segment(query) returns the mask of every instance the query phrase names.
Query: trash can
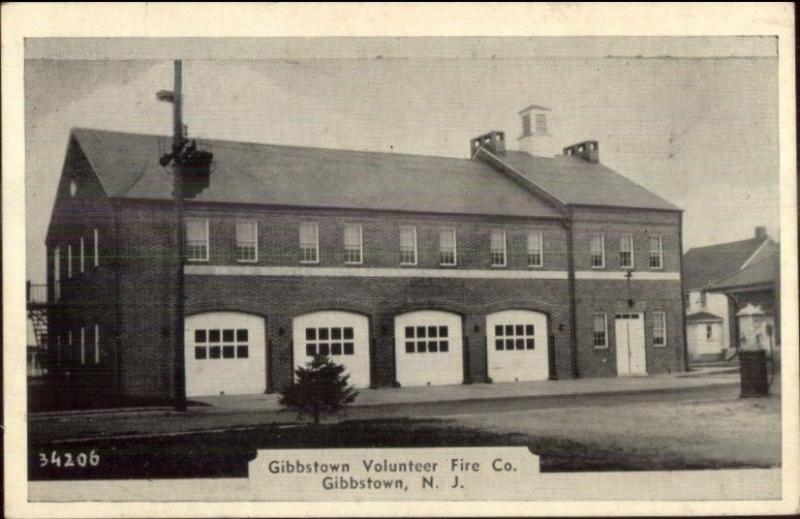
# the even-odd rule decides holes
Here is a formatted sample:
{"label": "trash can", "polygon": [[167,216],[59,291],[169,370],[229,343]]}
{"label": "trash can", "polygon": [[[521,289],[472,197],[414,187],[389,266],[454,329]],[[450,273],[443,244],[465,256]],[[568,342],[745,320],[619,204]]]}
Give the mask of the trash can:
{"label": "trash can", "polygon": [[740,398],[768,396],[768,385],[766,359],[766,352],[763,350],[739,350],[740,369],[741,387]]}

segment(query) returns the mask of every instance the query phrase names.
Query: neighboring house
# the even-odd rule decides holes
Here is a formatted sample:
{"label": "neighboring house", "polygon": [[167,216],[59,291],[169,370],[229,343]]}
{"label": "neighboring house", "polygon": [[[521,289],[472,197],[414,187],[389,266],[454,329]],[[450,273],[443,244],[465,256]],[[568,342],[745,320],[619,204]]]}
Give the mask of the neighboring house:
{"label": "neighboring house", "polygon": [[737,349],[737,320],[733,318],[738,310],[734,306],[734,301],[717,289],[722,281],[747,270],[773,251],[778,249],[777,243],[769,238],[764,227],[756,227],[754,238],[704,247],[691,248],[684,256],[683,263],[684,289],[687,304],[686,308],[687,342],[690,360],[708,360],[728,357]]}
{"label": "neighboring house", "polygon": [[[186,389],[189,396],[272,391],[291,383],[295,367],[322,353],[345,365],[356,387],[412,386],[664,373],[685,369],[681,280],[681,210],[599,163],[598,143],[593,140],[569,147],[555,158],[528,141],[550,132],[545,110],[534,106],[523,112],[522,152],[506,150],[504,132],[491,132],[470,141],[470,159],[200,140],[198,146],[215,154],[210,187],[186,203],[185,328]],[[101,390],[168,398],[173,394],[176,270],[171,172],[158,164],[159,155],[171,146],[171,138],[75,128],[71,135],[47,238],[51,366]]]}

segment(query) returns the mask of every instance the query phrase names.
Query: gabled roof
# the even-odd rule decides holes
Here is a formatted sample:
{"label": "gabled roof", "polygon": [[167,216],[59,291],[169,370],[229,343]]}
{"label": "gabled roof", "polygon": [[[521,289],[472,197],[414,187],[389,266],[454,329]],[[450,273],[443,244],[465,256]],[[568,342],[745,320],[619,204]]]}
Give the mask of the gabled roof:
{"label": "gabled roof", "polygon": [[693,248],[687,251],[683,260],[683,277],[685,290],[705,289],[713,286],[722,279],[739,271],[743,266],[769,238],[751,238],[751,239]]}
{"label": "gabled roof", "polygon": [[743,269],[715,283],[712,288],[713,291],[731,291],[752,288],[762,288],[766,286],[772,287],[774,283],[778,281],[780,269],[779,264],[779,254],[776,253],[771,256],[752,263]]}
{"label": "gabled roof", "polygon": [[719,322],[723,321],[722,317],[715,314],[708,312],[703,311],[690,314],[685,319],[687,324],[705,322]]}
{"label": "gabled roof", "polygon": [[508,151],[499,159],[566,205],[574,205],[624,207],[677,211],[681,209],[630,180],[624,176],[599,163],[591,163],[577,156],[558,155],[554,157],[536,157],[523,152]]}
{"label": "gabled roof", "polygon": [[[480,161],[440,157],[274,145],[198,139],[198,146],[214,154],[211,185],[195,199],[203,201],[425,212],[563,218],[563,214],[550,203],[524,189],[489,165]],[[171,147],[171,137],[74,128],[72,135],[87,157],[109,197],[163,200],[171,199],[172,181],[170,170],[160,166],[157,159]]]}

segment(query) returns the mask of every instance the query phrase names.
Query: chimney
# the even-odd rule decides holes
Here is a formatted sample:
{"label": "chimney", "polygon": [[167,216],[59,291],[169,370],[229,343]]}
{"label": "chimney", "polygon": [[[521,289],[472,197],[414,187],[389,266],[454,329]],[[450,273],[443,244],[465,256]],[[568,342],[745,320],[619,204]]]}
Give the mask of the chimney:
{"label": "chimney", "polygon": [[581,142],[565,148],[563,150],[563,154],[569,156],[576,156],[588,162],[595,163],[599,163],[599,146],[598,141],[589,140]]}
{"label": "chimney", "polygon": [[767,230],[765,226],[759,226],[755,227],[755,237],[758,239],[763,239],[767,238]]}
{"label": "chimney", "polygon": [[475,154],[481,147],[488,151],[497,156],[505,155],[505,139],[504,132],[500,131],[492,131],[490,132],[475,138],[470,141],[470,156],[474,157]]}
{"label": "chimney", "polygon": [[555,144],[555,139],[553,135],[554,122],[551,110],[545,107],[533,104],[518,112],[521,118],[521,133],[518,139],[518,146],[519,150],[533,156],[552,158],[557,154],[557,148]]}

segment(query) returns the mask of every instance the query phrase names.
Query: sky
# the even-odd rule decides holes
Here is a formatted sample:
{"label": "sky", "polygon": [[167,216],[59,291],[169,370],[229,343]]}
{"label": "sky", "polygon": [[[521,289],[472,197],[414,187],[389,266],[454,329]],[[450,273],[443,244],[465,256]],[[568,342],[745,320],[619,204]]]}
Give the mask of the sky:
{"label": "sky", "polygon": [[[684,248],[749,238],[757,225],[765,225],[770,235],[777,238],[779,217],[778,82],[776,57],[762,56],[670,57],[628,49],[626,54],[598,52],[584,57],[580,52],[478,53],[473,52],[374,54],[356,59],[338,57],[184,60],[184,119],[191,137],[468,158],[469,139],[490,130],[505,130],[512,148],[521,127],[517,111],[533,103],[552,109],[550,127],[559,147],[590,139],[599,140],[601,162],[684,209]],[[35,284],[45,282],[44,239],[71,127],[82,127],[170,135],[171,106],[156,100],[155,91],[172,88],[172,62],[165,59],[27,59],[25,64],[27,275]],[[696,55],[703,42],[692,42]]]}

